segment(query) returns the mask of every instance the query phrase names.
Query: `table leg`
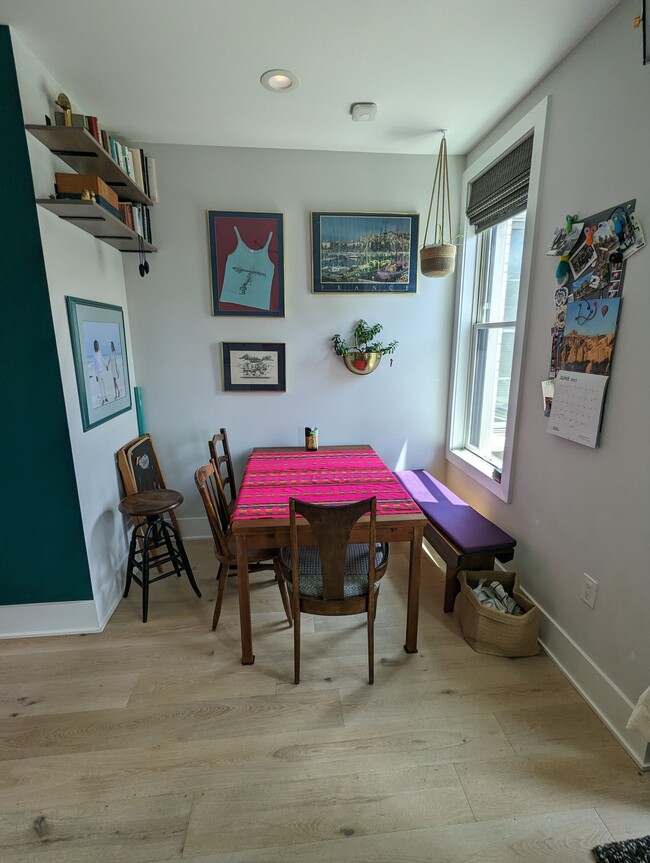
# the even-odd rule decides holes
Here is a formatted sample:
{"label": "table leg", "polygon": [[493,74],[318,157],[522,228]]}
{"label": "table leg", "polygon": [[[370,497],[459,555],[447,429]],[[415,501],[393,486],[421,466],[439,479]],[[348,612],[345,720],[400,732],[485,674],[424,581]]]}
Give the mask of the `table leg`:
{"label": "table leg", "polygon": [[417,653],[417,639],[419,604],[419,597],[423,532],[423,527],[415,528],[410,545],[408,594],[407,605],[407,616],[405,652],[410,653]]}
{"label": "table leg", "polygon": [[236,539],[237,573],[239,603],[242,661],[242,665],[253,665],[255,658],[252,651],[252,637],[251,614],[249,580],[247,544],[245,535],[237,534]]}

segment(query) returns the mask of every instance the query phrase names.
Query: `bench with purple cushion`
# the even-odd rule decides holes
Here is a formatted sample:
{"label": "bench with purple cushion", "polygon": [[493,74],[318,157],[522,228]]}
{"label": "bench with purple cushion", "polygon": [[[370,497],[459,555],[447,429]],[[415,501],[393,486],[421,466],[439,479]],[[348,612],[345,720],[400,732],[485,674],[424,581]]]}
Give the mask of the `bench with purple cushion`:
{"label": "bench with purple cushion", "polygon": [[419,505],[429,522],[424,531],[425,537],[446,564],[444,611],[451,612],[459,589],[457,574],[462,569],[474,570],[493,569],[496,557],[501,563],[513,559],[516,540],[476,511],[425,470],[397,471],[395,476]]}

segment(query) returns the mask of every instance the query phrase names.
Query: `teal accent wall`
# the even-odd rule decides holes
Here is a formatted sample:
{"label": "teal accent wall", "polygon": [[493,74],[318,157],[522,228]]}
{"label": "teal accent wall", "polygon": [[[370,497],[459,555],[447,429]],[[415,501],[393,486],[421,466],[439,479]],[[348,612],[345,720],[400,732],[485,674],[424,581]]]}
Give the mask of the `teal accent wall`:
{"label": "teal accent wall", "polygon": [[93,598],[70,442],[29,158],[9,27],[0,24],[0,164],[2,172],[2,192],[0,202],[0,605],[88,600]]}

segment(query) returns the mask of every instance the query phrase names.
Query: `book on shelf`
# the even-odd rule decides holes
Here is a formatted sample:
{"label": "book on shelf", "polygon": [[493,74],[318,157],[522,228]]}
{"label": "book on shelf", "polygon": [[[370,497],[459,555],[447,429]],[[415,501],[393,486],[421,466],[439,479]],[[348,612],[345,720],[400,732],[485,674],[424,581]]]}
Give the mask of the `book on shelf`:
{"label": "book on shelf", "polygon": [[159,201],[156,168],[156,163],[155,158],[146,156],[147,171],[149,186],[148,195],[155,204]]}
{"label": "book on shelf", "polygon": [[120,217],[123,223],[128,227],[133,230],[134,229],[132,209],[132,206],[130,202],[120,202],[118,206]]}
{"label": "book on shelf", "polygon": [[139,148],[129,148],[129,150],[133,167],[133,178],[137,186],[144,191],[144,179],[142,167],[143,151]]}
{"label": "book on shelf", "polygon": [[101,132],[97,116],[88,115],[86,119],[88,123],[88,129],[97,142],[101,145],[102,143]]}

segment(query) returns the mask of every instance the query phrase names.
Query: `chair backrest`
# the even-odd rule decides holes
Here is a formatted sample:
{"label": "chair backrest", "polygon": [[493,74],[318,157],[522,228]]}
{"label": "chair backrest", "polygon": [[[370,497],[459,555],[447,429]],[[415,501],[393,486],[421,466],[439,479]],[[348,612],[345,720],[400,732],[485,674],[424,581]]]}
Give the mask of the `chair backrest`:
{"label": "chair backrest", "polygon": [[237,490],[232,461],[226,429],[220,427],[220,432],[214,435],[208,444],[211,459],[216,465],[224,492],[225,499],[229,502],[235,500],[237,496]]}
{"label": "chair backrest", "polygon": [[[323,581],[323,600],[337,601],[344,600],[345,568],[347,550],[353,528],[364,515],[369,512],[367,541],[369,549],[376,548],[376,496],[360,501],[343,505],[318,505],[290,498],[290,527],[292,566],[292,579],[295,591],[299,590],[299,550],[296,515],[302,515],[310,525],[316,539],[320,555],[321,570]],[[375,554],[369,553],[368,591],[373,592],[375,580]]]}
{"label": "chair backrest", "polygon": [[166,488],[164,478],[150,434],[145,434],[131,441],[121,448],[117,454],[117,461],[126,494],[129,495],[137,492],[163,488]]}
{"label": "chair backrest", "polygon": [[217,555],[220,559],[226,559],[231,557],[228,547],[227,537],[222,527],[221,518],[219,514],[220,505],[219,500],[222,493],[220,478],[214,461],[209,464],[199,467],[194,474],[195,482],[203,503],[215,544]]}
{"label": "chair backrest", "polygon": [[[145,434],[131,441],[117,451],[117,462],[126,496],[142,491],[166,488],[165,481],[150,434]],[[180,530],[175,512],[171,511],[168,515],[176,531],[180,536]]]}

